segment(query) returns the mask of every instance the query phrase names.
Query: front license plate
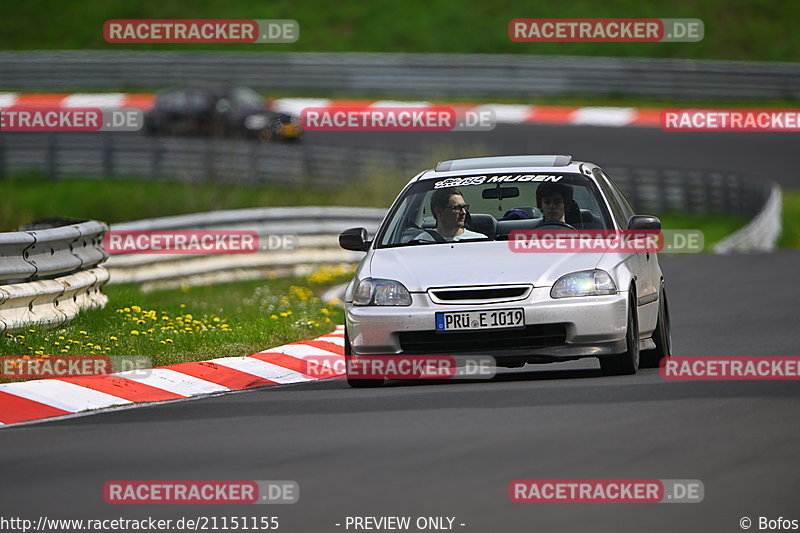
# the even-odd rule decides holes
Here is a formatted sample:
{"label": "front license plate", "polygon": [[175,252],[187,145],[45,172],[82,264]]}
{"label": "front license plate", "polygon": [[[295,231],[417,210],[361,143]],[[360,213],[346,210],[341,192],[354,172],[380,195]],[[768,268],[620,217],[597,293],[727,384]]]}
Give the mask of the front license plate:
{"label": "front license plate", "polygon": [[436,312],[436,331],[480,330],[485,329],[512,328],[525,327],[524,311],[521,307],[513,309],[503,309],[479,311]]}

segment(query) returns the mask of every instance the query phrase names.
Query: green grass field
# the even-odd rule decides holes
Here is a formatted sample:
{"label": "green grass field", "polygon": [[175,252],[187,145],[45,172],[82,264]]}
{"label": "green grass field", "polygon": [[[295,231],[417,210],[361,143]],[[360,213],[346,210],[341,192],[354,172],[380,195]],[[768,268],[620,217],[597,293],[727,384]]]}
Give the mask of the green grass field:
{"label": "green grass field", "polygon": [[778,242],[779,247],[800,249],[800,191],[789,191],[783,190],[783,197],[782,226],[783,230],[781,236]]}
{"label": "green grass field", "polygon": [[[794,25],[800,17],[800,3],[793,0],[699,0],[681,3],[668,0],[650,0],[646,3],[627,0],[557,2],[510,0],[495,0],[491,2],[466,2],[462,0],[435,0],[417,3],[397,0],[332,4],[324,0],[291,1],[287,0],[225,2],[221,0],[200,0],[189,2],[170,0],[119,0],[112,2],[93,0],[66,3],[48,0],[5,2],[0,20],[0,48],[7,50],[38,49],[62,49],[147,50],[164,49],[197,50],[246,50],[254,53],[279,51],[328,52],[362,51],[367,52],[484,53],[691,58],[741,60],[800,61],[800,37]],[[296,19],[300,25],[300,39],[294,44],[206,45],[123,45],[106,43],[102,36],[102,24],[109,19]],[[516,18],[599,18],[604,17],[701,18],[705,25],[705,39],[697,43],[515,43],[509,39],[507,29],[509,21]]]}
{"label": "green grass field", "polygon": [[147,356],[157,366],[229,356],[242,356],[283,344],[316,337],[332,331],[335,325],[343,322],[343,311],[335,305],[322,302],[317,296],[324,288],[350,280],[352,268],[327,266],[304,278],[264,280],[143,293],[136,286],[106,286],[103,291],[109,296],[109,304],[103,309],[84,312],[68,325],[54,329],[31,327],[19,332],[0,334],[0,354],[37,357],[43,355],[72,355]]}

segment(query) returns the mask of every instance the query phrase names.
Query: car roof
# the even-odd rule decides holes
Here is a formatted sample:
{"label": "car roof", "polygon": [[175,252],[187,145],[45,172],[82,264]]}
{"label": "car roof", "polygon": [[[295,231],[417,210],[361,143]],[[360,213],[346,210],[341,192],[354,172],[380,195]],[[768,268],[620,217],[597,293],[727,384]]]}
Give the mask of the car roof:
{"label": "car roof", "polygon": [[411,182],[485,173],[518,173],[522,172],[539,173],[575,173],[583,175],[589,178],[593,178],[592,171],[598,166],[590,162],[573,161],[571,155],[538,155],[531,154],[527,155],[486,157],[450,160],[439,162],[435,168],[423,171],[413,178]]}

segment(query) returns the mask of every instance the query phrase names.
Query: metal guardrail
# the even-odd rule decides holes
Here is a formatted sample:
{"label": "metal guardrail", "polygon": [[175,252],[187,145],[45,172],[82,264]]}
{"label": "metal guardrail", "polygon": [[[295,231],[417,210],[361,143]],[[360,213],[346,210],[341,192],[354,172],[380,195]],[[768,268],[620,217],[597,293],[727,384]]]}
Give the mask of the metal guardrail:
{"label": "metal guardrail", "polygon": [[256,232],[263,243],[270,237],[288,235],[294,237],[292,249],[265,249],[249,254],[215,255],[143,254],[113,255],[106,265],[111,273],[111,283],[144,283],[170,281],[160,287],[208,283],[269,275],[278,272],[297,275],[311,271],[311,265],[353,263],[358,262],[364,254],[341,249],[338,244],[338,235],[343,229],[356,226],[365,227],[373,234],[386,213],[385,209],[365,208],[307,206],[228,210],[143,220],[112,225],[111,232],[188,230],[244,230]]}
{"label": "metal guardrail", "polygon": [[204,181],[220,181],[243,184],[280,184],[293,185],[312,184],[317,187],[334,186],[352,182],[353,176],[371,176],[378,169],[390,167],[399,170],[405,175],[416,173],[422,164],[430,164],[431,156],[420,151],[372,148],[276,143],[265,143],[205,138],[149,138],[137,135],[113,134],[50,133],[46,134],[5,133],[0,136],[0,177],[36,172],[55,179],[75,175],[104,177],[134,177],[195,182]]}
{"label": "metal guardrail", "polygon": [[0,331],[14,331],[33,325],[50,326],[66,323],[77,315],[80,310],[105,306],[107,299],[100,290],[108,280],[108,272],[99,264],[109,257],[102,245],[102,237],[109,228],[106,224],[96,221],[86,221],[47,229],[0,233]]}
{"label": "metal guardrail", "polygon": [[742,217],[755,217],[764,207],[772,192],[773,184],[755,180],[747,176],[730,172],[659,168],[619,167],[605,167],[607,172],[621,188],[636,211],[642,213],[666,213],[670,212],[704,214],[714,213]]}
{"label": "metal guardrail", "polygon": [[677,98],[800,98],[800,64],[781,63],[666,59],[470,54],[177,52],[165,51],[17,51],[0,53],[0,88],[7,90],[55,90],[78,89],[101,90],[128,88],[152,89],[172,85],[195,84],[243,84],[262,90],[351,95],[376,94],[432,98],[457,96],[500,97],[595,95],[653,96]]}
{"label": "metal guardrail", "polygon": [[[410,176],[433,163],[431,154],[417,151],[402,151],[396,149],[252,142],[185,138],[149,139],[145,137],[109,134],[64,134],[32,135],[7,133],[0,136],[0,177],[38,171],[57,179],[71,175],[175,180],[182,181],[212,181],[242,184],[281,184],[300,188],[306,186],[321,188],[352,185],[354,178],[370,178],[379,170],[384,174],[390,169],[400,175]],[[606,168],[638,211],[661,213],[672,211],[692,213],[716,213],[755,216],[763,206],[770,192],[770,186],[733,173],[670,169],[628,168]]]}
{"label": "metal guardrail", "polygon": [[104,222],[90,221],[39,230],[0,233],[0,284],[22,283],[51,278],[93,268],[109,257],[102,246],[102,237],[109,228]]}
{"label": "metal guardrail", "polygon": [[10,332],[25,329],[32,326],[49,327],[65,324],[73,319],[83,310],[105,307],[108,299],[101,291],[102,286],[109,280],[109,272],[100,266],[53,279],[34,281],[27,283],[0,286],[0,332]]}
{"label": "metal guardrail", "polygon": [[773,251],[782,229],[782,196],[780,187],[776,184],[772,188],[771,194],[763,208],[749,224],[717,243],[714,248],[714,252],[720,254],[734,252]]}

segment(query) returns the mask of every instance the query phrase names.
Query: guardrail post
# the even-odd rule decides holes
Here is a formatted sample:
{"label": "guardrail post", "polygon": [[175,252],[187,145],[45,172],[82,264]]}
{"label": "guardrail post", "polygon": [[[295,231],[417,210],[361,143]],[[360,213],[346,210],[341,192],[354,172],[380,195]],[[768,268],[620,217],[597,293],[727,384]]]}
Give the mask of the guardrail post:
{"label": "guardrail post", "polygon": [[45,155],[45,175],[51,179],[58,180],[57,150],[56,135],[51,132],[47,136]]}
{"label": "guardrail post", "polygon": [[105,177],[112,177],[114,173],[113,157],[114,157],[113,143],[110,134],[107,133],[103,135],[102,148],[102,170]]}
{"label": "guardrail post", "polygon": [[160,179],[162,175],[162,170],[161,166],[162,160],[162,148],[160,143],[155,140],[151,140],[150,145],[150,153],[151,173],[156,179]]}
{"label": "guardrail post", "polygon": [[0,179],[6,178],[7,174],[5,153],[5,142],[2,135],[0,135]]}
{"label": "guardrail post", "polygon": [[205,160],[206,164],[205,180],[209,182],[213,181],[214,175],[214,167],[215,161],[214,144],[212,139],[206,140],[206,151],[205,149],[206,156]]}
{"label": "guardrail post", "polygon": [[313,162],[310,155],[311,151],[307,144],[308,143],[303,143],[302,150],[302,166],[304,177],[304,181],[309,181],[313,180],[315,175]]}
{"label": "guardrail post", "polygon": [[629,174],[629,178],[626,183],[628,188],[625,192],[626,195],[630,195],[631,201],[634,205],[636,210],[643,210],[645,203],[645,199],[641,197],[640,192],[637,181],[637,177],[635,174],[635,170]]}
{"label": "guardrail post", "polygon": [[[724,193],[724,176],[719,176],[714,173],[706,175],[703,180],[702,189],[704,198],[703,199],[703,212],[713,212],[718,210],[712,208],[714,202],[714,197],[720,197],[714,194],[714,189],[721,187],[722,188],[721,193]],[[729,213],[728,208],[724,205],[719,208],[723,213]]]}

